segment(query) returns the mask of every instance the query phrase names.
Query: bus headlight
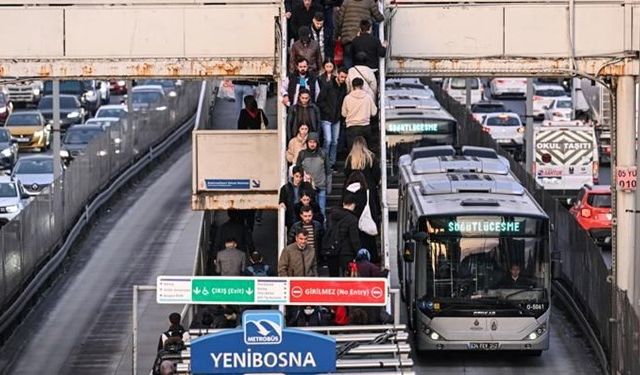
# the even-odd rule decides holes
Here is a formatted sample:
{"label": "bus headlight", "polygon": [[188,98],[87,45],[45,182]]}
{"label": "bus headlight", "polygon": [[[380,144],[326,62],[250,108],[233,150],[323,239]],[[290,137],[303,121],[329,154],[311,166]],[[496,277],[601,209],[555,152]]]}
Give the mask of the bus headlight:
{"label": "bus headlight", "polygon": [[546,331],[546,323],[543,324],[539,326],[524,339],[526,340],[535,340],[542,336]]}
{"label": "bus headlight", "polygon": [[424,324],[422,324],[422,329],[423,331],[431,340],[436,341],[440,340],[442,339],[441,335],[432,329],[428,327]]}
{"label": "bus headlight", "polygon": [[439,340],[440,336],[437,332],[433,332],[430,334],[430,338],[435,341]]}

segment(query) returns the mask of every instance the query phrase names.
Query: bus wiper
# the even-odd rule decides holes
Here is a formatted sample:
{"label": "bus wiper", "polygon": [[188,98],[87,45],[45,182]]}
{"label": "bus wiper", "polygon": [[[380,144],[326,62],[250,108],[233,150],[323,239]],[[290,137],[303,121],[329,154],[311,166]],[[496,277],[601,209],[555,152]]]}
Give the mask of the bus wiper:
{"label": "bus wiper", "polygon": [[530,288],[528,289],[523,289],[509,294],[503,297],[506,300],[516,295],[526,292],[545,292],[546,295],[546,289],[544,288]]}

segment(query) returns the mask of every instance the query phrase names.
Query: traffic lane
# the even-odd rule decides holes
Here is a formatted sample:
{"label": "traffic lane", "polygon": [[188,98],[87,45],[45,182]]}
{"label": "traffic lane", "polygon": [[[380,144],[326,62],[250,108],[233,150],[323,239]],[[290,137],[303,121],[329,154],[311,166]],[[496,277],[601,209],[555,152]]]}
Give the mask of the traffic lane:
{"label": "traffic lane", "polygon": [[[178,240],[190,215],[194,215],[190,208],[191,159],[189,144],[185,144],[144,179],[124,194],[95,224],[82,243],[78,244],[65,267],[66,272],[50,289],[4,346],[0,355],[0,363],[10,364],[15,358],[11,373],[22,374],[52,373],[59,374],[77,374],[90,372],[115,373],[120,369],[130,370],[131,363],[124,360],[130,350],[132,285],[154,285],[157,274],[191,273],[194,256]],[[184,270],[170,260],[171,254],[184,253]],[[165,329],[166,321],[157,322],[159,332]]]}
{"label": "traffic lane", "polygon": [[[565,311],[559,308],[557,302],[552,306],[550,350],[544,352],[541,357],[530,357],[519,353],[503,352],[440,352],[427,354],[423,353],[414,353],[413,358],[415,363],[414,370],[417,374],[429,373],[438,374],[476,374],[480,375],[509,374],[538,374],[542,375],[553,374],[600,374],[595,358],[582,334]],[[396,289],[399,285],[397,274],[397,222],[389,222],[389,244],[391,279],[391,286]],[[406,309],[403,305],[401,312],[404,322],[406,322]]]}
{"label": "traffic lane", "polygon": [[610,165],[603,166],[601,165],[599,172],[599,184],[602,185],[611,185],[612,180],[611,171]]}

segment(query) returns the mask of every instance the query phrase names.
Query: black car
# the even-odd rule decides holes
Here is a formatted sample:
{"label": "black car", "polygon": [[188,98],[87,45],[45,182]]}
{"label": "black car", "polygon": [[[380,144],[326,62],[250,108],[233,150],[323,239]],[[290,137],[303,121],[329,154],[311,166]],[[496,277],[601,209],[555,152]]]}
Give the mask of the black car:
{"label": "black car", "polygon": [[[74,124],[79,124],[84,122],[86,116],[85,111],[78,99],[73,95],[66,95],[60,95],[60,111],[61,129],[65,129]],[[49,123],[52,123],[53,117],[53,97],[49,95],[42,98],[38,106],[38,109]]]}
{"label": "black car", "polygon": [[5,169],[12,169],[18,159],[18,146],[17,141],[13,139],[9,130],[5,128],[0,128],[0,168]]}
{"label": "black car", "polygon": [[[97,111],[101,103],[99,88],[100,84],[93,80],[65,80],[60,82],[60,94],[72,95],[76,97],[86,111],[93,114]],[[49,96],[53,94],[53,85],[52,81],[45,81],[43,91],[43,95],[47,95]]]}
{"label": "black car", "polygon": [[105,133],[108,127],[97,124],[83,124],[69,128],[64,137],[62,143],[60,155],[67,162],[76,157],[83,155],[88,145],[93,139],[101,134]]}

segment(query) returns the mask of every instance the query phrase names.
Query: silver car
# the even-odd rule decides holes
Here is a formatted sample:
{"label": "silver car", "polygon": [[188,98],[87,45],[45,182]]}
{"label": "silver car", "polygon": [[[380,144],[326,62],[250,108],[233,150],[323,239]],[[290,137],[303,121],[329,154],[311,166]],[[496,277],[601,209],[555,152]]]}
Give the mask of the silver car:
{"label": "silver car", "polygon": [[53,165],[54,161],[52,155],[38,155],[36,156],[29,156],[21,157],[16,164],[12,172],[11,177],[16,178],[20,181],[29,195],[39,195],[47,187],[52,184],[54,178],[53,169]]}
{"label": "silver car", "polygon": [[19,181],[8,176],[0,176],[0,225],[4,225],[9,221],[15,218],[29,203],[30,197],[25,191],[22,185]]}

